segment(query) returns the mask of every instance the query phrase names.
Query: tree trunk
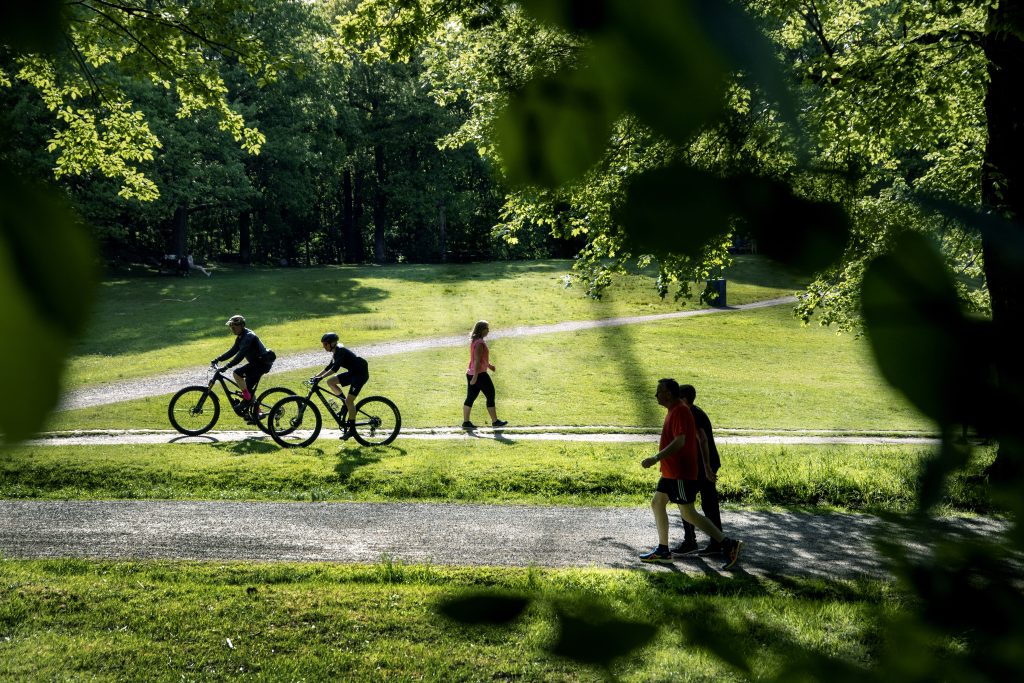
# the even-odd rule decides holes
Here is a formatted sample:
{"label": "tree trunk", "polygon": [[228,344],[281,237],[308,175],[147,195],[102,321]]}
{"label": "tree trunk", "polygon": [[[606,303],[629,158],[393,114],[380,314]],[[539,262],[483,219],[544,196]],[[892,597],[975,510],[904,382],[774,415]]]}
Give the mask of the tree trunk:
{"label": "tree trunk", "polygon": [[385,257],[384,238],[386,217],[385,212],[385,201],[384,196],[385,174],[384,151],[383,145],[377,144],[374,148],[375,173],[376,178],[373,213],[374,229],[374,262],[378,264],[384,263]]}
{"label": "tree trunk", "polygon": [[367,194],[366,187],[366,180],[363,174],[357,174],[354,179],[353,210],[353,261],[357,263],[362,263],[366,262],[365,245],[363,239],[363,217]]}
{"label": "tree trunk", "polygon": [[[982,170],[982,201],[987,209],[1012,221],[1016,233],[1024,232],[1021,222],[1024,218],[1024,108],[1019,95],[1024,91],[1024,44],[1020,37],[1024,22],[1024,0],[1003,0],[990,10],[985,47],[990,81],[985,100],[988,135]],[[997,346],[992,350],[1001,407],[996,426],[1000,444],[996,459],[987,471],[993,480],[1007,481],[1024,474],[1021,434],[1015,429],[1024,400],[1024,363],[1015,341],[1017,332],[1024,323],[1024,271],[1013,263],[1023,255],[1010,253],[1005,240],[986,232],[983,238],[983,252],[987,285],[990,295]]]}
{"label": "tree trunk", "polygon": [[171,242],[174,253],[179,257],[187,255],[188,209],[186,205],[179,205],[175,210],[172,220],[172,237]]}
{"label": "tree trunk", "polygon": [[439,200],[438,203],[438,209],[439,213],[438,218],[439,237],[440,247],[440,262],[445,264],[447,260],[446,233],[446,208],[444,202]]}
{"label": "tree trunk", "polygon": [[239,218],[239,257],[240,263],[247,265],[251,263],[251,234],[252,212],[249,210],[242,212]]}
{"label": "tree trunk", "polygon": [[343,262],[352,263],[361,261],[361,240],[357,230],[353,192],[352,171],[346,167],[343,172],[342,226],[342,238]]}

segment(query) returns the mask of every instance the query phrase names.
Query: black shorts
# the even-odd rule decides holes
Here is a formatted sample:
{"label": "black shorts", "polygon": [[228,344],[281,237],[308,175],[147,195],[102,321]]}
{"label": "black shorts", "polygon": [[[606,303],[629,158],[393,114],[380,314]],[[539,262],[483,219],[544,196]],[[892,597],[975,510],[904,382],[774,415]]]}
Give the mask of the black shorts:
{"label": "black shorts", "polygon": [[665,493],[672,503],[681,504],[694,503],[699,492],[699,485],[697,481],[670,479],[661,476],[655,491]]}
{"label": "black shorts", "polygon": [[348,394],[354,397],[358,395],[362,387],[368,382],[369,376],[368,371],[364,372],[352,371],[351,370],[337,375],[340,385],[349,387]]}
{"label": "black shorts", "polygon": [[247,386],[250,391],[254,389],[260,380],[269,370],[266,366],[260,363],[248,363],[234,369],[234,372],[245,378]]}

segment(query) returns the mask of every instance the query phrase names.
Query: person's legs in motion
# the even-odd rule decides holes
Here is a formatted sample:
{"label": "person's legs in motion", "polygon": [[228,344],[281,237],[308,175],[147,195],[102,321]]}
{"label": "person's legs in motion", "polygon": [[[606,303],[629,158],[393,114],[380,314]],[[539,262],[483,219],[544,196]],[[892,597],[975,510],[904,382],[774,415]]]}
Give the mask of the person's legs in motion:
{"label": "person's legs in motion", "polygon": [[241,392],[243,399],[248,402],[252,400],[252,395],[247,385],[245,375],[240,372],[240,369],[233,372],[233,377]]}
{"label": "person's legs in motion", "polygon": [[724,561],[721,568],[726,569],[734,565],[738,558],[742,545],[742,541],[728,538],[707,518],[697,512],[693,503],[680,503],[678,506],[684,522],[688,522],[705,533],[721,545]]}
{"label": "person's legs in motion", "polygon": [[476,384],[471,383],[472,377],[467,374],[467,393],[463,408],[463,414],[464,418],[463,425],[463,429],[474,429],[475,425],[470,420],[470,415],[473,404],[481,390],[480,378],[484,375],[478,376]]}
{"label": "person's legs in motion", "polygon": [[651,501],[651,508],[655,519],[658,536],[658,547],[649,553],[640,556],[640,560],[644,562],[667,563],[672,563],[672,555],[668,548],[669,522],[667,511],[667,506],[669,502],[669,497],[661,491],[655,491]]}
{"label": "person's legs in motion", "polygon": [[480,390],[485,394],[486,402],[486,407],[492,423],[492,427],[503,427],[508,423],[498,419],[496,411],[496,391],[492,380],[488,374],[484,374],[479,377],[478,382],[483,379],[483,385]]}
{"label": "person's legs in motion", "polygon": [[[698,481],[702,513],[719,531],[723,531],[716,487],[714,483],[708,480],[701,471]],[[694,525],[684,520],[683,524],[684,530],[684,541],[680,548],[685,550],[683,554],[698,551]],[[719,543],[712,538],[704,549],[699,550],[699,554],[704,555],[717,554],[720,550]]]}

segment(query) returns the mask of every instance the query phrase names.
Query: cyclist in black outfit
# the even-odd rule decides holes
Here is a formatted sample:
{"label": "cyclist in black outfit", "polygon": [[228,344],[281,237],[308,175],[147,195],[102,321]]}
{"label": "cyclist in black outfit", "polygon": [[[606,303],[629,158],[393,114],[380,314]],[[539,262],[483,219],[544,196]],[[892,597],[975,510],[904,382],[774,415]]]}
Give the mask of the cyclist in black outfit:
{"label": "cyclist in black outfit", "polygon": [[347,371],[329,378],[327,383],[332,393],[340,397],[342,393],[342,386],[350,387],[345,400],[348,418],[346,429],[341,438],[346,439],[350,438],[355,430],[355,399],[369,378],[368,365],[367,361],[343,346],[339,341],[339,334],[329,331],[322,336],[321,340],[324,350],[332,353],[332,361],[319,373],[310,379],[314,382],[343,368]]}
{"label": "cyclist in black outfit", "polygon": [[225,368],[232,368],[244,359],[247,363],[233,372],[233,378],[238,385],[246,402],[252,401],[254,391],[263,375],[270,371],[276,356],[273,351],[269,351],[255,333],[246,327],[246,319],[240,315],[234,315],[225,323],[236,336],[234,344],[228,351],[211,361],[211,365],[216,367],[219,362],[231,358]]}

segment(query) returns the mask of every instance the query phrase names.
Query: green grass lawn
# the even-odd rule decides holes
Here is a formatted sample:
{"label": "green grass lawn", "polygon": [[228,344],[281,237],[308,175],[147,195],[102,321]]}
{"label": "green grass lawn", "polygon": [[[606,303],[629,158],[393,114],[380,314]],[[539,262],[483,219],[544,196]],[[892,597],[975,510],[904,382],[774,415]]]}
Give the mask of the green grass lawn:
{"label": "green grass lawn", "polygon": [[[855,666],[870,665],[883,623],[903,602],[891,584],[681,576],[662,572],[422,567],[384,563],[371,566],[172,562],[20,561],[0,558],[0,679],[192,680],[246,677],[270,680],[607,680],[604,672],[550,654],[566,614],[592,620],[598,614],[658,626],[653,643],[615,662],[611,672],[622,680],[744,680],[773,677],[794,650],[829,654]],[[718,427],[772,429],[933,430],[879,378],[864,341],[796,323],[788,307],[519,339],[502,339],[499,332],[512,326],[679,310],[677,303],[657,301],[645,274],[621,278],[600,303],[561,285],[568,261],[526,263],[218,271],[212,278],[107,280],[89,332],[74,348],[66,386],[73,388],[203,364],[231,344],[222,320],[239,311],[278,353],[315,350],[320,333],[334,328],[352,348],[380,341],[465,334],[478,318],[489,318],[497,336],[491,344],[501,416],[518,425],[600,425],[658,427],[664,414],[652,397],[656,380],[667,375],[698,386],[698,400]],[[23,446],[0,451],[0,496],[7,498],[142,498],[293,501],[422,501],[578,505],[647,505],[656,474],[637,464],[654,445],[519,441],[509,432],[507,441],[399,440],[390,448],[367,449],[323,438],[309,449],[281,450],[263,438],[225,443],[87,447]],[[914,506],[918,467],[931,450],[914,447],[724,446],[720,487],[726,507],[826,509],[875,512],[906,511]],[[373,359],[368,390],[396,400],[409,427],[459,424],[467,350],[460,347]],[[439,600],[482,587],[527,593],[539,600],[508,628],[470,628],[449,622],[435,612]],[[167,396],[54,415],[51,429],[167,428]],[[790,294],[800,280],[755,257],[741,257],[729,275],[729,303],[736,304]],[[687,639],[687,631],[706,614],[724,615],[738,634],[732,654],[750,662],[749,673],[731,667]],[[979,449],[966,473],[953,479],[943,508],[945,512],[991,511],[987,491],[967,479],[992,459],[991,449]],[[297,387],[305,372],[273,373],[267,383]],[[223,415],[219,428],[238,429],[238,418]]]}
{"label": "green grass lawn", "polygon": [[[318,349],[319,336],[327,330],[339,331],[345,344],[357,348],[368,343],[413,338],[467,334],[477,319],[490,319],[495,330],[512,326],[655,313],[703,307],[696,299],[682,304],[657,298],[650,273],[619,277],[600,302],[587,298],[578,287],[566,289],[562,281],[571,269],[570,260],[447,265],[344,266],[301,269],[221,269],[209,278],[146,277],[110,280],[101,283],[98,303],[86,336],[73,347],[66,384],[67,388],[156,374],[175,368],[203,364],[228,349],[232,340],[223,323],[233,313],[243,313],[263,340],[280,354]],[[729,274],[729,303],[738,304],[792,294],[802,280],[761,257],[739,256]]]}
{"label": "green grass lawn", "polygon": [[[0,498],[265,500],[272,501],[440,501],[474,503],[644,506],[649,500],[658,473],[640,468],[639,461],[655,449],[655,443],[596,444],[515,441],[514,434],[507,443],[488,439],[468,441],[400,440],[391,446],[368,449],[324,439],[311,448],[283,450],[265,439],[202,445],[186,444],[136,446],[24,446],[7,452],[0,462]],[[930,448],[882,446],[792,446],[728,445],[721,448],[723,463],[718,486],[725,507],[792,507],[874,512],[904,512],[914,508],[919,464],[931,455]],[[946,511],[983,512],[990,510],[987,488],[967,480],[994,457],[991,449],[979,449],[969,470],[952,481],[945,505]]]}
{"label": "green grass lawn", "polygon": [[[0,680],[139,680],[156,681],[244,679],[269,680],[457,680],[606,681],[604,671],[564,659],[549,652],[562,633],[572,635],[573,618],[588,624],[609,618],[652,625],[658,629],[651,643],[613,662],[610,672],[623,681],[678,680],[738,681],[779,675],[783,656],[799,650],[832,656],[852,666],[868,666],[885,620],[902,604],[902,597],[885,583],[720,578],[625,571],[445,568],[384,563],[372,566],[243,563],[38,561],[0,560]],[[484,588],[534,598],[526,613],[507,626],[470,627],[449,621],[436,610],[440,601],[460,593]],[[731,658],[749,666],[749,673],[724,663],[687,637],[711,615],[721,615],[734,633],[729,644]]]}
{"label": "green grass lawn", "polygon": [[[491,341],[499,414],[513,425],[606,425],[659,427],[664,415],[652,396],[658,378],[669,376],[697,386],[699,403],[718,427],[772,429],[934,430],[934,426],[919,414],[879,376],[864,340],[821,328],[801,326],[785,306],[645,324]],[[465,386],[466,348],[449,348],[371,359],[371,379],[363,395],[380,393],[397,401],[406,426],[425,427],[460,425]],[[169,396],[54,414],[49,429],[170,428],[165,412]],[[296,390],[310,371],[268,374],[262,386],[283,385]],[[222,416],[219,428],[242,428],[238,418]],[[486,418],[482,397],[473,416],[482,422]]]}

